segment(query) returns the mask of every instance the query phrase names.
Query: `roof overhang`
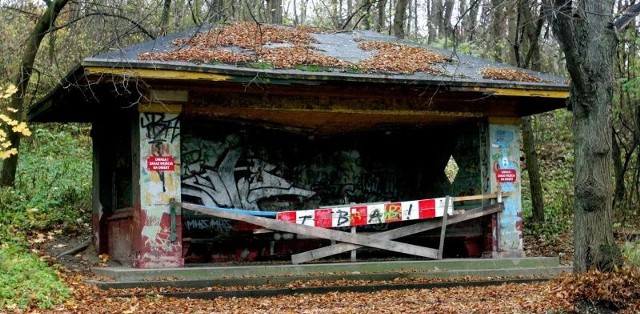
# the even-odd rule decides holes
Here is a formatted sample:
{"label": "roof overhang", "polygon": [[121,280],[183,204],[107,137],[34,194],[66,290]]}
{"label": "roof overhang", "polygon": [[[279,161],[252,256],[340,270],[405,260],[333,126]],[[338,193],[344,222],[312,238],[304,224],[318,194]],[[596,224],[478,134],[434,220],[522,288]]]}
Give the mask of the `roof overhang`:
{"label": "roof overhang", "polygon": [[[101,106],[111,102],[126,102],[126,106],[150,101],[150,92],[166,90],[183,92],[186,97],[182,102],[199,104],[196,109],[187,109],[186,112],[214,117],[226,117],[240,116],[252,119],[272,120],[286,123],[286,116],[301,116],[297,120],[306,120],[315,113],[323,120],[341,121],[344,116],[361,115],[387,122],[399,121],[426,123],[433,121],[452,121],[493,116],[522,117],[564,107],[569,95],[568,87],[537,85],[481,83],[458,80],[437,80],[424,81],[401,77],[387,78],[360,76],[338,76],[325,73],[307,73],[295,76],[271,71],[195,71],[189,68],[132,68],[85,65],[69,75],[66,85],[61,85],[30,110],[29,119],[33,121],[91,121],[94,114],[100,112]],[[216,102],[206,103],[206,99],[213,95],[223,95],[250,99],[245,106],[237,105],[225,107]],[[262,104],[256,104],[255,97],[260,97]]]}

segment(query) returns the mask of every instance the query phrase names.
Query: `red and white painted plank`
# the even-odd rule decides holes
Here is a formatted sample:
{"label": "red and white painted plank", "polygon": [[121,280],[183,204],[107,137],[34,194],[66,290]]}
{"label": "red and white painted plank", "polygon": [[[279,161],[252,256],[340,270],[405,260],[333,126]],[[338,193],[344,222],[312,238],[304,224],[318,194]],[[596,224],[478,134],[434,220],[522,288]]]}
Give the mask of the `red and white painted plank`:
{"label": "red and white painted plank", "polygon": [[[339,206],[309,210],[289,211],[278,212],[276,215],[276,220],[287,221],[293,223],[326,228],[343,227],[350,227],[375,224],[414,220],[421,220],[442,217],[445,212],[445,197],[412,201],[368,204],[356,204],[348,206]],[[453,214],[453,202],[450,202],[446,212],[450,215]]]}

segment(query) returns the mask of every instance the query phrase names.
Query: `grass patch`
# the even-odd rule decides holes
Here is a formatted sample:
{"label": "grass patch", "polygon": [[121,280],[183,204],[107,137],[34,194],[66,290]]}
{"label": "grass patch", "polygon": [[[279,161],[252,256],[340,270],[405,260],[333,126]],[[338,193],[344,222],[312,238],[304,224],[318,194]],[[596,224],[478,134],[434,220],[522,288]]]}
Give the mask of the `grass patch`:
{"label": "grass patch", "polygon": [[14,188],[0,188],[0,311],[19,311],[20,309],[51,308],[65,300],[70,293],[58,276],[56,266],[51,267],[37,256],[29,251],[25,234],[37,234],[50,230],[58,232],[71,231],[89,223],[91,207],[91,179],[92,175],[90,138],[87,126],[72,124],[55,124],[46,126],[38,125],[32,127],[33,136],[24,139],[20,149],[19,164]]}
{"label": "grass patch", "polygon": [[640,243],[634,242],[625,242],[621,247],[622,253],[626,264],[640,269]]}
{"label": "grass patch", "polygon": [[62,302],[69,296],[70,292],[59,278],[54,269],[50,267],[36,256],[27,252],[25,247],[9,242],[1,243],[0,256],[0,296],[0,309],[14,310],[19,309],[25,309],[30,307],[45,308],[50,308]]}

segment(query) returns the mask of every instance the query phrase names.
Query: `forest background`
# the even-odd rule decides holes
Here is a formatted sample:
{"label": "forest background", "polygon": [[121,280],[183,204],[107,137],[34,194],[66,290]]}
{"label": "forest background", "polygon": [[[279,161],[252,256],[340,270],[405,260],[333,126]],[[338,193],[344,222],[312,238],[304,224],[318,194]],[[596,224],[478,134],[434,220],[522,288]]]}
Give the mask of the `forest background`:
{"label": "forest background", "polygon": [[[0,135],[0,150],[18,149],[17,158],[4,160],[0,193],[0,265],[9,271],[0,273],[0,307],[51,307],[69,298],[69,288],[55,275],[56,267],[42,261],[41,254],[32,246],[63,234],[73,234],[89,229],[91,202],[91,151],[90,126],[82,124],[46,124],[30,125],[30,133],[15,128],[24,117],[24,111],[50,91],[85,57],[204,24],[249,21],[290,25],[307,25],[337,30],[371,29],[417,42],[535,70],[568,77],[565,55],[555,38],[541,1],[531,0],[274,0],[264,1],[242,0],[118,0],[74,1],[0,0],[0,43],[0,83],[4,81],[0,106],[1,124],[10,128]],[[564,264],[571,264],[574,209],[576,199],[574,181],[574,118],[570,110],[561,109],[523,119],[523,163],[524,219],[528,254],[560,255]],[[611,140],[612,226],[624,260],[629,264],[640,265],[640,207],[640,95],[638,22],[633,20],[618,33],[613,68],[615,79],[611,116]],[[634,5],[634,1],[620,0],[614,3],[616,13]],[[7,174],[7,165],[16,162],[15,175]],[[24,281],[24,273],[37,274]]]}

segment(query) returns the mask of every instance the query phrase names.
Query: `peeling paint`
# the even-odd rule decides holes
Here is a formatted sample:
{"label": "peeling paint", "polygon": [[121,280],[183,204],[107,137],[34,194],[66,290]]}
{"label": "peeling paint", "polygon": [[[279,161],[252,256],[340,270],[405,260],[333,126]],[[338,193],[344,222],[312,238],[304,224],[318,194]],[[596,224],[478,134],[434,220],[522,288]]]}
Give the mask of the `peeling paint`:
{"label": "peeling paint", "polygon": [[[176,230],[171,230],[171,200],[181,201],[180,176],[180,126],[179,115],[175,113],[163,113],[141,112],[140,117],[140,198],[141,205],[138,225],[141,238],[137,248],[138,255],[135,262],[137,267],[157,267],[184,266],[182,255],[181,216],[179,210],[176,215]],[[151,157],[154,161],[160,157],[171,161],[171,167],[167,167],[162,170],[157,170],[147,162]],[[171,240],[172,233],[176,234],[176,241]]]}
{"label": "peeling paint", "polygon": [[[489,124],[490,145],[489,149],[490,161],[490,168],[493,173],[490,176],[491,193],[509,193],[509,196],[503,198],[504,206],[503,212],[499,214],[498,254],[506,256],[523,256],[523,250],[522,222],[521,185],[520,177],[521,171],[519,162],[520,158],[520,151],[519,126],[515,125],[503,125]],[[498,180],[498,173],[506,170],[515,171],[516,177],[513,181],[507,180]]]}

